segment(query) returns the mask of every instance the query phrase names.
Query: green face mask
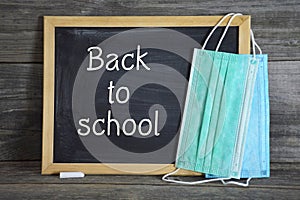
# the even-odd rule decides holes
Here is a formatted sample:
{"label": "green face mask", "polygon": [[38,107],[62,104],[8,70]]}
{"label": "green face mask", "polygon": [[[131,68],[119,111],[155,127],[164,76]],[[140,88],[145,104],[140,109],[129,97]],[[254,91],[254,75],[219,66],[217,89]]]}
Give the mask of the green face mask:
{"label": "green face mask", "polygon": [[[177,153],[176,163],[176,167],[199,172],[213,174],[224,177],[233,178],[240,178],[241,167],[243,158],[244,144],[248,127],[249,116],[252,100],[253,92],[257,69],[257,63],[255,59],[252,55],[247,55],[218,52],[219,47],[232,20],[239,14],[235,14],[230,20],[215,51],[210,51],[204,49],[207,42],[212,33],[218,25],[214,28],[204,44],[202,49],[195,49],[193,59],[186,101]],[[222,19],[219,23],[221,25]]]}

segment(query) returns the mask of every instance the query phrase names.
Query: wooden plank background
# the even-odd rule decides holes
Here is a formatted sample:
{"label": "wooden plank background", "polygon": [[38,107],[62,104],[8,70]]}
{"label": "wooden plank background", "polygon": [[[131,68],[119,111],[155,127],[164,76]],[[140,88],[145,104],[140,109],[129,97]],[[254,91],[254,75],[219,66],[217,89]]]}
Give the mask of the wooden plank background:
{"label": "wooden plank background", "polygon": [[[106,1],[98,0],[83,1],[57,0],[52,1],[40,0],[1,0],[0,5],[0,146],[0,176],[5,175],[5,179],[0,180],[0,191],[7,199],[13,196],[22,197],[23,192],[29,192],[36,190],[42,193],[50,193],[43,198],[53,195],[57,191],[60,196],[71,187],[70,191],[79,195],[79,191],[88,191],[89,197],[96,197],[99,190],[107,197],[136,199],[142,196],[146,198],[155,197],[171,197],[181,194],[182,198],[196,198],[200,195],[212,194],[216,197],[222,197],[227,192],[234,196],[242,193],[254,197],[267,197],[276,193],[278,198],[295,198],[300,195],[299,171],[300,157],[300,22],[300,0],[283,1],[279,0],[262,1],[258,0],[238,1],[214,0],[203,2],[192,0],[181,1],[153,0]],[[220,184],[208,184],[204,189],[162,183],[158,177],[111,177],[91,178],[84,180],[85,185],[78,185],[79,181],[72,182],[65,181],[66,185],[56,185],[62,182],[56,178],[43,178],[39,177],[41,154],[42,88],[43,66],[43,15],[89,15],[93,16],[142,15],[222,15],[229,12],[241,12],[252,16],[252,25],[257,41],[264,53],[269,54],[269,76],[271,119],[271,179],[254,181],[254,186],[248,190],[235,188],[219,188]],[[15,191],[11,184],[18,184],[19,191]],[[115,184],[115,189],[120,191],[117,195],[112,193]],[[48,185],[38,185],[37,190],[34,186],[41,183],[48,183]],[[27,176],[20,174],[24,169]],[[33,193],[30,197],[38,197]],[[72,198],[71,192],[68,197]]]}

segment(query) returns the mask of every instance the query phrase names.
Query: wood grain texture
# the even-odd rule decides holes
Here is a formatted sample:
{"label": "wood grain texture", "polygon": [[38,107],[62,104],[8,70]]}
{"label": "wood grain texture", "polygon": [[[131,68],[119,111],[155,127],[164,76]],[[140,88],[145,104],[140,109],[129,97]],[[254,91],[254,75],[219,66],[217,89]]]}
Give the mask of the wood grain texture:
{"label": "wood grain texture", "polygon": [[[41,89],[42,85],[42,64],[0,64],[1,75],[0,80],[0,90],[1,94],[0,103],[0,122],[1,126],[0,131],[1,138],[0,149],[0,160],[41,160],[41,133],[42,93]],[[300,61],[294,61],[292,62],[269,62],[269,85],[271,116],[271,131],[270,135],[271,153],[271,162],[300,162],[300,117]],[[16,148],[20,145],[27,148]]]}
{"label": "wood grain texture", "polygon": [[40,63],[39,65],[33,64],[0,64],[0,112],[0,124],[2,130],[19,130],[20,132],[26,130],[41,130],[42,106],[42,85],[43,67]]}
{"label": "wood grain texture", "polygon": [[[201,186],[184,186],[177,184],[168,183],[161,181],[161,176],[87,176],[81,179],[59,179],[58,176],[40,176],[40,162],[0,162],[0,186],[1,198],[6,199],[42,199],[47,198],[82,199],[92,199],[102,197],[110,199],[171,199],[199,199],[199,197],[220,198],[232,198],[247,199],[252,198],[267,199],[271,198],[282,199],[297,199],[300,194],[300,170],[300,163],[289,164],[283,163],[271,163],[271,178],[267,179],[252,179],[250,188],[244,188],[233,186],[228,186],[224,187],[220,182],[205,184]],[[199,177],[176,177],[179,179],[189,181],[202,179]]]}
{"label": "wood grain texture", "polygon": [[20,130],[0,130],[0,149],[1,155],[0,159],[3,160],[41,160],[41,150],[42,146],[41,143],[42,135],[40,131]]}
{"label": "wood grain texture", "polygon": [[55,0],[50,3],[45,0],[37,1],[3,0],[0,4],[0,28],[0,62],[42,62],[43,48],[42,38],[43,16],[48,15],[54,16],[64,15],[85,16],[89,15],[94,16],[112,16],[123,15],[127,16],[138,15],[180,15],[222,15],[229,12],[241,12],[252,16],[252,26],[256,35],[257,41],[262,47],[263,51],[270,55],[270,60],[300,60],[300,44],[299,40],[300,36],[300,21],[298,20],[300,16],[300,2],[296,0],[285,2],[277,0],[266,1],[262,2],[258,0],[237,2],[233,1],[219,0],[215,0],[204,2],[198,2],[194,0],[182,1],[162,1],[156,0],[152,1],[142,0],[138,1],[134,0],[124,1],[119,0],[115,1],[102,1],[98,0],[86,1],[78,0],[74,2],[70,0],[65,1]]}
{"label": "wood grain texture", "polygon": [[[277,62],[273,63],[269,63],[269,85],[270,107],[271,114],[270,118],[271,130],[270,129],[271,161],[282,162],[299,162],[300,158],[300,95],[300,62]],[[286,148],[284,144],[288,144],[289,148]]]}
{"label": "wood grain texture", "polygon": [[[52,184],[96,184],[135,185],[171,185],[165,182],[161,181],[161,176],[136,176],[132,175],[128,176],[120,175],[88,175],[82,179],[59,179],[57,175],[47,176],[43,176],[40,174],[41,168],[41,163],[38,161],[28,161],[24,162],[0,162],[0,176],[1,174],[0,184],[20,184],[24,183],[37,184],[45,184],[43,183]],[[271,177],[266,179],[253,179],[251,182],[251,187],[255,187],[282,188],[287,188],[300,189],[300,163],[271,163]],[[202,177],[176,177],[177,179],[189,181],[194,181],[202,179]],[[220,183],[216,182],[215,183],[211,182],[206,184],[206,186],[220,186]],[[181,184],[170,184],[172,185],[179,185]],[[289,180],[288,182],[285,180]]]}
{"label": "wood grain texture", "polygon": [[86,184],[81,185],[75,184],[69,184],[65,185],[57,184],[43,184],[39,185],[35,184],[22,184],[12,185],[2,184],[0,188],[1,195],[3,199],[83,199],[158,199],[197,199],[201,198],[218,199],[231,199],[235,198],[242,199],[256,198],[267,199],[273,198],[280,199],[297,199],[300,194],[299,190],[291,189],[283,189],[277,188],[273,189],[265,188],[247,188],[225,187],[201,187],[197,186],[193,187],[185,186],[176,186],[168,185],[164,186],[140,185],[108,185]]}
{"label": "wood grain texture", "polygon": [[247,199],[251,198],[256,199],[269,199],[273,198],[280,199],[298,199],[300,192],[296,189],[286,189],[276,188],[272,189],[268,188],[254,188],[218,187],[202,187],[196,186],[192,187],[186,186],[177,186],[167,185],[163,186],[141,185],[112,185],[84,184],[81,185],[77,184],[68,184],[64,185],[58,184],[22,184],[12,185],[2,184],[0,188],[1,195],[3,199],[83,199],[158,199],[197,199],[201,198],[218,199],[231,199],[235,198],[242,199]]}
{"label": "wood grain texture", "polygon": [[43,155],[42,164],[42,172],[44,172],[53,161],[53,157],[54,151],[53,152],[54,132],[54,118],[55,94],[55,66],[55,60],[54,56],[55,48],[55,29],[53,25],[49,20],[45,19],[44,24],[44,65],[43,88],[43,120],[42,124],[43,126],[42,131],[43,135],[42,140],[42,157]]}

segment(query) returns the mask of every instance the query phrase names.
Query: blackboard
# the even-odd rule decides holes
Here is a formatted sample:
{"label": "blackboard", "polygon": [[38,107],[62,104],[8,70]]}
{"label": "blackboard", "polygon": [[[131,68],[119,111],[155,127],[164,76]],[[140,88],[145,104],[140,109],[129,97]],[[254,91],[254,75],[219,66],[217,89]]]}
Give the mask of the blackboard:
{"label": "blackboard", "polygon": [[[213,16],[207,17],[200,16],[196,17],[44,17],[44,97],[43,136],[43,151],[42,174],[48,174],[57,173],[61,171],[81,171],[94,174],[162,174],[173,170],[186,91],[194,48],[200,48],[212,27],[217,23],[221,16]],[[234,20],[222,44],[220,51],[235,53],[249,53],[249,40],[250,20],[249,16],[242,16]],[[209,51],[214,49],[224,29],[225,21],[222,27],[218,28],[206,47]]]}

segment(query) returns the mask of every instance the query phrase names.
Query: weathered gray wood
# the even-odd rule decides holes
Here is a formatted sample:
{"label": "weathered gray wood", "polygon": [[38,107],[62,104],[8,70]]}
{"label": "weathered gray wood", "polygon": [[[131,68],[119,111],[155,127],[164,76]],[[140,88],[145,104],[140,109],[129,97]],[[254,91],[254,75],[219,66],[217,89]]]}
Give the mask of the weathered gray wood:
{"label": "weathered gray wood", "polygon": [[300,128],[300,100],[300,62],[271,62],[269,65],[269,88],[270,102],[271,118],[270,116],[271,124],[271,135],[270,139],[271,151],[271,160],[278,162],[283,161],[294,162],[292,161],[299,162],[300,160],[300,134],[299,136]]}
{"label": "weathered gray wood", "polygon": [[[271,163],[271,178],[265,179],[252,179],[250,188],[244,188],[233,186],[224,186],[219,182],[205,184],[201,186],[184,186],[177,184],[168,183],[161,181],[161,176],[93,176],[89,175],[81,179],[66,179],[62,180],[55,176],[40,176],[40,162],[22,162],[0,162],[0,187],[1,199],[50,199],[54,198],[73,199],[93,199],[101,197],[108,199],[117,199],[121,198],[136,199],[185,199],[214,198],[234,198],[245,199],[252,198],[267,199],[271,198],[282,199],[297,199],[300,194],[300,163]],[[190,181],[200,180],[200,177],[177,177],[178,179]]]}
{"label": "weathered gray wood", "polygon": [[106,184],[102,185],[96,184],[31,184],[2,184],[0,186],[1,198],[6,199],[101,199],[169,199],[200,199],[204,198],[215,199],[273,199],[299,199],[300,191],[299,189],[286,189],[276,188],[272,189],[268,188],[252,188],[223,187],[189,186],[181,186],[167,185],[163,186],[145,185],[112,185]]}
{"label": "weathered gray wood", "polygon": [[41,154],[42,144],[41,146],[42,135],[41,131],[19,130],[0,130],[0,151],[1,153],[0,160],[40,160],[41,158]]}
{"label": "weathered gray wood", "polygon": [[[0,122],[1,126],[0,131],[0,160],[40,160],[41,144],[42,95],[42,64],[0,64],[0,70],[1,74],[0,81]],[[270,96],[271,118],[271,162],[300,162],[300,117],[300,61],[292,62],[269,62],[269,80]]]}
{"label": "weathered gray wood", "polygon": [[[161,176],[111,176],[107,175],[103,176],[99,176],[88,175],[82,179],[66,179],[60,180],[57,175],[47,176],[40,176],[41,166],[40,162],[35,161],[27,162],[0,162],[0,169],[1,175],[0,184],[22,184],[26,183],[35,184],[74,184],[78,183],[85,184],[99,184],[106,185],[104,184],[125,185],[171,185],[168,183],[161,181]],[[271,163],[271,177],[262,179],[253,179],[251,182],[251,187],[262,188],[287,188],[300,189],[300,163]],[[177,179],[189,181],[194,181],[202,179],[202,177],[177,177]],[[213,183],[208,183],[204,185],[208,186],[221,186],[220,182]],[[170,184],[173,185],[180,185],[178,184]]]}
{"label": "weathered gray wood", "polygon": [[270,60],[300,60],[300,44],[299,40],[300,36],[300,24],[299,20],[300,14],[300,2],[296,0],[285,2],[279,0],[261,1],[257,0],[236,2],[236,1],[217,0],[202,2],[193,0],[183,1],[161,1],[157,0],[151,1],[143,0],[137,1],[133,0],[127,1],[100,1],[96,0],[88,1],[61,1],[57,0],[49,2],[45,0],[24,1],[16,0],[2,0],[0,3],[0,11],[1,15],[0,26],[0,62],[42,62],[43,45],[42,38],[42,32],[43,16],[48,15],[96,15],[100,16],[121,15],[221,15],[230,12],[239,12],[252,15],[252,26],[256,34],[257,41],[261,46],[265,53],[270,54]]}
{"label": "weathered gray wood", "polygon": [[0,119],[1,129],[15,130],[19,130],[19,134],[24,130],[41,130],[42,108],[42,88],[43,66],[40,64],[0,64]]}
{"label": "weathered gray wood", "polygon": [[41,64],[0,64],[0,122],[1,126],[0,131],[0,160],[40,160],[41,156],[41,141],[42,107],[42,84],[43,68]]}

